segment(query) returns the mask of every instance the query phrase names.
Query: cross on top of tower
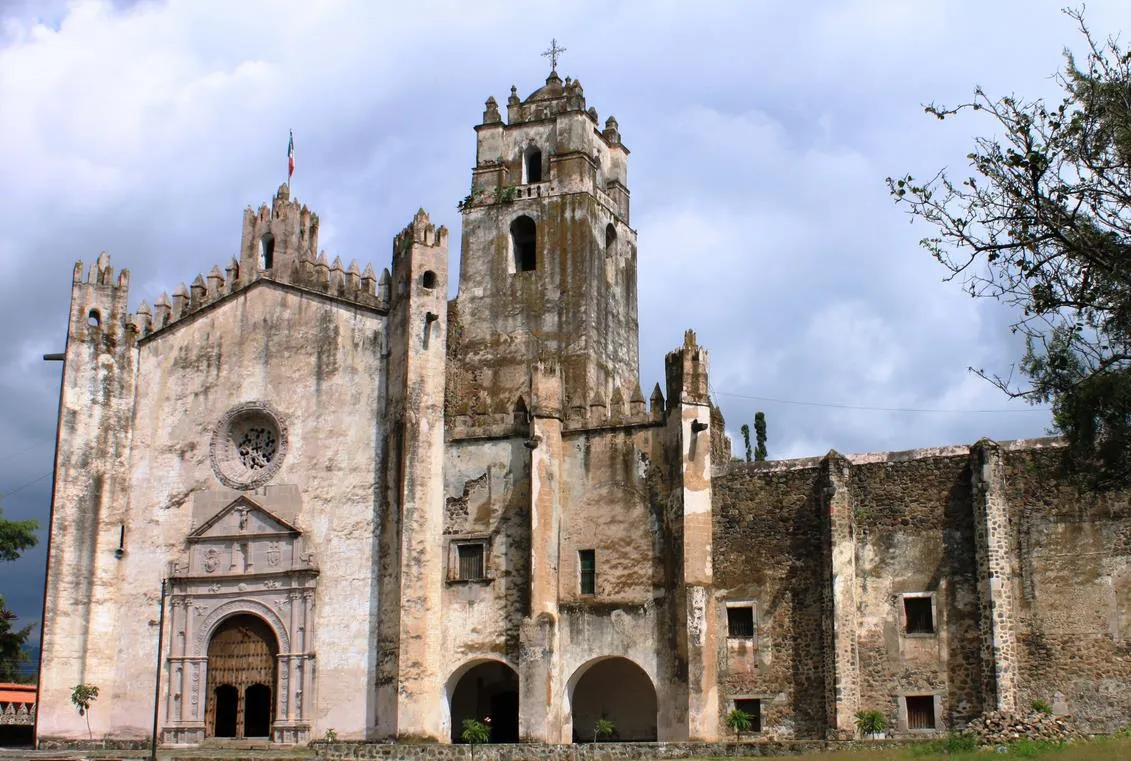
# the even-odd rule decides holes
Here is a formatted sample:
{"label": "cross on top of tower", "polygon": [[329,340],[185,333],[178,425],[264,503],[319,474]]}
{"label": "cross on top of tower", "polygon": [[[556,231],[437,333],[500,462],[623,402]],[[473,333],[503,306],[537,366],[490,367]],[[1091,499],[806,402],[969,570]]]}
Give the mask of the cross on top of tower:
{"label": "cross on top of tower", "polygon": [[566,52],[565,47],[559,47],[556,42],[556,38],[552,38],[551,45],[549,49],[541,54],[544,57],[548,57],[551,62],[552,73],[556,73],[556,65],[560,54]]}

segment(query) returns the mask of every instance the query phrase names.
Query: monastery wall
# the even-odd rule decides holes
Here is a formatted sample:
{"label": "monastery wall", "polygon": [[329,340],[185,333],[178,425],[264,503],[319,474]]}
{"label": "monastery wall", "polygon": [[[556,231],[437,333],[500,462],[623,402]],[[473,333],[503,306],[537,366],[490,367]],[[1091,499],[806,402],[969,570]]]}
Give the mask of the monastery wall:
{"label": "monastery wall", "polygon": [[[769,469],[757,464],[732,463],[725,474],[714,479],[713,559],[715,592],[718,601],[718,663],[724,716],[734,697],[761,699],[763,733],[769,737],[823,737],[825,722],[825,677],[823,664],[822,599],[823,586],[820,494],[817,488],[816,462],[810,467],[794,469]],[[751,604],[754,609],[754,638],[727,638],[726,602]]]}
{"label": "monastery wall", "polygon": [[[287,452],[270,485],[296,485],[300,503],[292,516],[319,571],[311,637],[318,654],[312,706],[314,727],[333,726],[342,737],[363,737],[371,711],[368,699],[375,661],[371,633],[376,627],[375,531],[378,448],[383,432],[384,316],[373,311],[282,289],[263,281],[242,292],[224,312],[210,312],[140,346],[139,388],[160,388],[162,393],[140,395],[135,415],[134,438],[142,444],[132,468],[131,511],[135,523],[126,570],[151,581],[122,587],[120,602],[124,614],[153,612],[142,597],[158,585],[164,558],[179,556],[192,525],[187,497],[218,488],[209,445],[220,419],[235,403],[264,400],[274,407],[286,428]],[[134,686],[150,673],[149,640],[122,639],[117,657],[118,679],[129,687],[127,700],[115,701],[116,725],[145,717],[148,698]],[[198,596],[196,614],[203,616],[210,601]],[[151,633],[135,630],[136,636],[148,638]]]}
{"label": "monastery wall", "polygon": [[1005,451],[1005,494],[1009,508],[1009,550],[1018,559],[1012,581],[1017,619],[1018,663],[1018,702],[1024,709],[1034,700],[1043,700],[1060,712],[1071,714],[1093,731],[1111,732],[1125,725],[1131,713],[1131,552],[1131,499],[1126,491],[1104,492],[1080,489],[1057,477],[1057,450]]}
{"label": "monastery wall", "polygon": [[[860,710],[883,710],[893,730],[906,729],[906,716],[897,695],[937,696],[938,710],[952,721],[965,723],[982,712],[978,605],[971,498],[969,454],[964,454],[891,462],[869,463],[853,466],[851,483],[856,535],[856,580],[859,611]],[[908,595],[928,609],[933,621],[930,631],[908,631],[904,595]]]}

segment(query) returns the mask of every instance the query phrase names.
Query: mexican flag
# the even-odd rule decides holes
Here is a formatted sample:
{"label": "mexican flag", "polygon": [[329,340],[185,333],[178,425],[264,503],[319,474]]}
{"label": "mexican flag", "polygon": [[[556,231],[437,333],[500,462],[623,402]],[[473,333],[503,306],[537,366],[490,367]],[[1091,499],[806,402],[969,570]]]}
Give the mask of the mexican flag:
{"label": "mexican flag", "polygon": [[291,130],[287,153],[288,159],[288,181],[289,181],[294,172],[295,164],[295,155],[293,135],[293,130]]}

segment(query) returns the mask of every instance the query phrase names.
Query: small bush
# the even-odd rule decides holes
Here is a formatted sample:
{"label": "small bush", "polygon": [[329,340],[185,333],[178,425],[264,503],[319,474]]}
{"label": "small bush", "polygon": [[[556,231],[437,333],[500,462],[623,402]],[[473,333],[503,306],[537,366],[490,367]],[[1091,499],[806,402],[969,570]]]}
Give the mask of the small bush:
{"label": "small bush", "polygon": [[856,728],[864,735],[874,735],[883,732],[887,726],[887,721],[883,713],[877,710],[863,710],[855,713],[856,723]]}
{"label": "small bush", "polygon": [[1059,743],[1044,741],[1038,741],[1025,739],[1021,739],[1007,745],[1009,754],[1013,755],[1020,758],[1033,758],[1038,757],[1051,750],[1057,749],[1062,747],[1064,743]]}
{"label": "small bush", "polygon": [[725,721],[726,725],[735,732],[737,737],[743,732],[749,731],[752,726],[751,716],[740,708],[736,708],[726,715]]}
{"label": "small bush", "polygon": [[967,732],[949,733],[947,737],[940,743],[942,751],[948,754],[953,754],[976,751],[978,748],[978,742],[976,736]]}
{"label": "small bush", "polygon": [[603,739],[607,739],[612,738],[616,731],[615,724],[609,719],[603,717],[596,720],[594,727],[594,742],[598,742]]}
{"label": "small bush", "polygon": [[1043,700],[1039,699],[1035,699],[1030,702],[1030,708],[1033,712],[1050,715],[1054,712],[1050,704]]}

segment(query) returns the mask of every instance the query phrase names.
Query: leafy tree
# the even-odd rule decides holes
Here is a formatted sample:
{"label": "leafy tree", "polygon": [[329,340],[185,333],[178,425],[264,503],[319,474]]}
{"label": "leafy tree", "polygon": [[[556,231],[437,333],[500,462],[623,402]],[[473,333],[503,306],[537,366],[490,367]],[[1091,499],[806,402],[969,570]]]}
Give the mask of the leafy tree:
{"label": "leafy tree", "polygon": [[612,738],[616,731],[615,724],[609,719],[605,717],[601,717],[596,720],[594,727],[594,743],[604,739]]}
{"label": "leafy tree", "polygon": [[[0,680],[9,682],[28,681],[27,677],[21,673],[21,667],[30,660],[24,648],[33,628],[31,624],[19,629],[12,628],[17,616],[7,608],[5,598],[0,594]],[[18,558],[22,552],[36,545],[37,539],[35,532],[38,528],[38,522],[34,520],[12,521],[4,518],[0,508],[0,561],[12,561]]]}
{"label": "leafy tree", "polygon": [[974,370],[1010,396],[1052,406],[1054,427],[1068,440],[1067,460],[1071,468],[1097,485],[1123,483],[1131,477],[1131,56],[1113,39],[1099,42],[1086,27],[1082,10],[1063,11],[1076,22],[1087,46],[1084,61],[1065,51],[1065,68],[1055,77],[1062,93],[1057,103],[1008,96],[994,99],[978,88],[969,102],[953,107],[927,105],[926,112],[942,120],[977,111],[1000,136],[977,138],[968,159],[973,170],[969,177],[958,178],[942,171],[924,182],[907,175],[886,181],[894,200],[935,230],[920,242],[973,297],[994,299],[1017,310],[1011,329],[1025,338],[1026,349],[1017,366],[1003,375]]}
{"label": "leafy tree", "polygon": [[746,712],[739,708],[735,708],[729,712],[725,718],[725,724],[736,733],[736,738],[740,737],[742,732],[749,731],[752,726],[751,716]]}
{"label": "leafy tree", "polygon": [[34,681],[34,677],[21,673],[22,666],[30,660],[29,656],[24,648],[33,629],[31,624],[19,629],[13,629],[13,622],[18,617],[6,607],[4,597],[0,594],[0,682],[25,682]]}
{"label": "leafy tree", "polygon": [[764,412],[758,411],[755,416],[755,424],[756,445],[754,453],[754,459],[759,462],[764,461],[767,455],[766,440],[766,422]]}
{"label": "leafy tree", "polygon": [[745,451],[745,458],[746,462],[750,462],[752,459],[752,452],[750,436],[750,430],[749,425],[743,424],[740,429],[744,441]]}
{"label": "leafy tree", "polygon": [[78,710],[80,715],[85,717],[89,735],[91,740],[94,738],[90,727],[89,714],[91,705],[98,696],[100,690],[96,685],[80,683],[73,688],[71,697],[71,701]]}

